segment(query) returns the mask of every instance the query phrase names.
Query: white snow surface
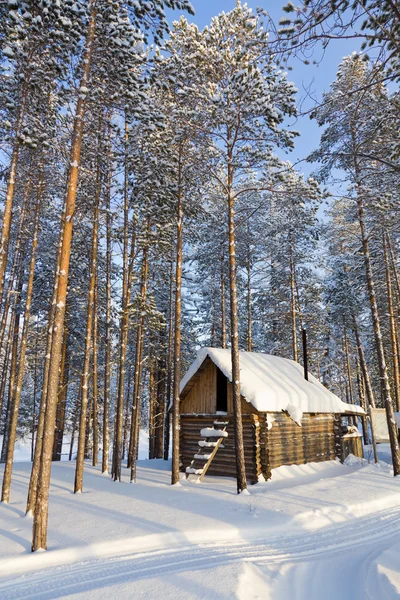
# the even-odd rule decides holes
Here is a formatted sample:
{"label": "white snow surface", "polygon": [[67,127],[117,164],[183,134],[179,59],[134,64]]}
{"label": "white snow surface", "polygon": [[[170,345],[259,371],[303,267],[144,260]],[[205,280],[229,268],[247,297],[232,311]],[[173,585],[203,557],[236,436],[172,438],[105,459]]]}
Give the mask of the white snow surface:
{"label": "white snow surface", "polygon": [[[287,411],[295,422],[300,423],[303,413],[344,413],[350,411],[365,414],[361,407],[348,404],[342,401],[334,394],[328,390],[310,373],[308,382],[304,377],[303,367],[295,361],[272,355],[261,353],[240,351],[239,355],[240,365],[240,389],[242,396],[260,412],[272,412]],[[181,382],[180,388],[181,392],[200,367],[208,356],[228,379],[232,382],[231,349],[223,349],[206,347],[199,350],[196,358]]]}
{"label": "white snow surface", "polygon": [[225,431],[218,429],[206,427],[207,428],[202,428],[200,431],[200,436],[203,437],[210,437],[225,438],[229,435],[227,431]]}
{"label": "white snow surface", "polygon": [[[71,600],[128,599],[198,600],[206,598],[249,600],[392,600],[400,598],[400,481],[393,477],[390,466],[381,461],[377,466],[351,456],[344,465],[334,461],[273,469],[272,480],[249,487],[249,494],[236,495],[236,482],[231,478],[206,477],[203,483],[181,479],[181,485],[170,486],[170,463],[162,460],[139,460],[137,485],[129,485],[129,471],[124,469],[123,483],[114,482],[89,464],[85,465],[83,494],[73,495],[74,463],[65,462],[53,464],[50,503],[48,552],[30,554],[32,518],[23,516],[31,463],[16,462],[9,505],[0,504],[0,599],[7,600],[67,598]],[[386,457],[387,445],[377,446],[381,455]]]}

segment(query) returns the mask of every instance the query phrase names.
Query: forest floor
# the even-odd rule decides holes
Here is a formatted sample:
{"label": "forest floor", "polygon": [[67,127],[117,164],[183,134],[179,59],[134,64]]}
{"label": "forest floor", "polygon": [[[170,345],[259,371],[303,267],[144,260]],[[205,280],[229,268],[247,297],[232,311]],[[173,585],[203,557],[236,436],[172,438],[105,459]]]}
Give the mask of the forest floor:
{"label": "forest floor", "polygon": [[198,599],[202,598],[251,600],[257,598],[283,600],[380,600],[400,598],[400,478],[394,480],[387,462],[387,446],[379,447],[383,460],[378,466],[353,458],[345,465],[333,462],[281,468],[273,471],[273,480],[249,487],[250,495],[235,495],[235,480],[207,477],[202,484],[184,480],[177,486],[169,486],[169,462],[139,460],[138,484],[120,483],[115,483],[91,466],[86,466],[83,494],[73,496],[74,463],[53,463],[50,508],[48,551],[30,554],[31,520],[24,512],[30,466],[28,462],[16,462],[10,505],[0,505],[0,600],[69,598],[74,599]]}

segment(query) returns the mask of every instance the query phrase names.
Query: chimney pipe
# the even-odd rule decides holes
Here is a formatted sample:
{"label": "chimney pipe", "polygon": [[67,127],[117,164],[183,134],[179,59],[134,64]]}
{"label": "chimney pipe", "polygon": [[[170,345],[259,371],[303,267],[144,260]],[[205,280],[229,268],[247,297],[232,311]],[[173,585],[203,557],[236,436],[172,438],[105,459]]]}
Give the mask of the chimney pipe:
{"label": "chimney pipe", "polygon": [[303,328],[302,331],[303,351],[303,357],[304,373],[304,377],[308,382],[308,361],[307,340],[307,333],[305,328]]}

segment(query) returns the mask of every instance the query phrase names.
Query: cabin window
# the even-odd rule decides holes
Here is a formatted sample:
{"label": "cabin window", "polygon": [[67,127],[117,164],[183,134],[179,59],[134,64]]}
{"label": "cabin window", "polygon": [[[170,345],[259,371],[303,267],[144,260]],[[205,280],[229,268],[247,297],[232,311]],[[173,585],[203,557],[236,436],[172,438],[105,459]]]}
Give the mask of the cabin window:
{"label": "cabin window", "polygon": [[225,376],[217,366],[217,379],[216,402],[216,412],[227,412],[227,380]]}

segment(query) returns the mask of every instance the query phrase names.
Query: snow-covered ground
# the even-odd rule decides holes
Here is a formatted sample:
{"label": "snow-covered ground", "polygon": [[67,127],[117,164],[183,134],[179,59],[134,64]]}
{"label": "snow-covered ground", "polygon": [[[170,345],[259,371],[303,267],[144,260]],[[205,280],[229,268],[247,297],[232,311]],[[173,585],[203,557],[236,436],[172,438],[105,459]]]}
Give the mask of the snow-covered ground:
{"label": "snow-covered ground", "polygon": [[[180,486],[169,486],[169,464],[162,461],[139,461],[137,484],[122,483],[115,483],[87,464],[83,494],[73,496],[74,465],[67,462],[53,464],[49,532],[49,552],[29,553],[32,521],[23,515],[30,467],[28,462],[16,462],[10,505],[0,505],[0,599],[101,598],[225,599],[328,600],[378,600],[400,598],[400,481],[391,476],[390,467],[383,462],[377,466],[353,458],[347,466],[334,462],[280,468],[273,471],[273,480],[250,487],[250,495],[236,495],[234,480],[208,477],[200,484],[183,480]],[[378,447],[383,457],[387,456],[387,447]]]}

